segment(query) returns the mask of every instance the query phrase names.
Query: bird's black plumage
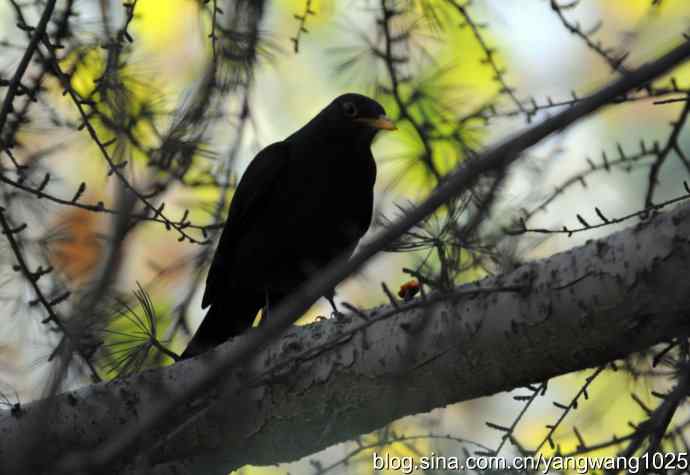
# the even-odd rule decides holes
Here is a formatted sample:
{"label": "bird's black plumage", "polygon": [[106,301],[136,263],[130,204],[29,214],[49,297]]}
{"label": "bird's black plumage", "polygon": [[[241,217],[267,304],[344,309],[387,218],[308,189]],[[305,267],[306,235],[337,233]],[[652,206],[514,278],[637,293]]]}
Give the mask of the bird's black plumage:
{"label": "bird's black plumage", "polygon": [[373,206],[373,189],[376,176],[376,166],[369,147],[379,129],[395,129],[379,103],[367,97],[357,94],[346,94],[337,98],[303,127],[283,141],[268,146],[257,155],[246,170],[237,188],[207,279],[201,308],[211,307],[182,357],[187,358],[205,351],[244,331],[251,326],[259,310],[268,303],[273,307],[313,274],[326,266],[334,259],[353,250],[370,225]]}

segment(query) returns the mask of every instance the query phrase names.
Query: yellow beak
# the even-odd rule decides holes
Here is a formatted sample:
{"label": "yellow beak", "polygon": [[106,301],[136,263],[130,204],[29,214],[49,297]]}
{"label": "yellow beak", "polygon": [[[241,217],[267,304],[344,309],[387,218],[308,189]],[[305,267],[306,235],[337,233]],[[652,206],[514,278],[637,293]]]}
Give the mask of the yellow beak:
{"label": "yellow beak", "polygon": [[355,119],[356,121],[377,129],[393,131],[398,129],[391,119],[384,115],[382,115],[377,118],[361,118]]}

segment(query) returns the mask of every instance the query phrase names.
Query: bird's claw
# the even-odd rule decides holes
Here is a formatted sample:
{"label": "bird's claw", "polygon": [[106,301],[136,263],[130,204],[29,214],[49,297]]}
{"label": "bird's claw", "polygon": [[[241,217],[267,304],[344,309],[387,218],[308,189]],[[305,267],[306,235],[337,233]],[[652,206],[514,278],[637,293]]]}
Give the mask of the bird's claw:
{"label": "bird's claw", "polygon": [[334,309],[334,310],[331,314],[331,318],[335,319],[337,321],[335,322],[340,322],[344,319],[346,315],[342,312],[341,313],[338,309]]}

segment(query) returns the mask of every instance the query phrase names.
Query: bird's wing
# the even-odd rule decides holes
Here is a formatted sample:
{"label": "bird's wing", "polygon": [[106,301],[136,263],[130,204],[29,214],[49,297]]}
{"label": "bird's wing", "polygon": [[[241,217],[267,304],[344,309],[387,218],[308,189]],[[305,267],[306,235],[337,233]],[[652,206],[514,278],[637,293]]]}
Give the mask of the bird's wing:
{"label": "bird's wing", "polygon": [[280,176],[284,173],[289,157],[289,148],[287,142],[277,142],[262,149],[252,161],[243,175],[238,185],[231,203],[227,219],[207,278],[205,291],[202,301],[202,308],[205,308],[215,300],[216,296],[225,292],[231,275],[232,255],[236,243],[244,229],[248,229],[248,221],[259,214],[265,203],[270,200]]}

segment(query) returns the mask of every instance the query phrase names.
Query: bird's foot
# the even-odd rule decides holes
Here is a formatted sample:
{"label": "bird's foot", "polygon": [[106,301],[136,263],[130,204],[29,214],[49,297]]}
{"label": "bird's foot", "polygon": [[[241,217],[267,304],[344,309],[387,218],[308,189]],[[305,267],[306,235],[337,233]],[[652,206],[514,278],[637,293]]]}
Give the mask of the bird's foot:
{"label": "bird's foot", "polygon": [[345,314],[340,311],[335,303],[334,299],[334,295],[330,294],[332,295],[326,297],[330,304],[332,308],[331,318],[332,318],[339,322],[345,317]]}
{"label": "bird's foot", "polygon": [[336,310],[331,313],[331,318],[335,319],[338,322],[340,322],[345,318],[346,314],[336,309]]}

